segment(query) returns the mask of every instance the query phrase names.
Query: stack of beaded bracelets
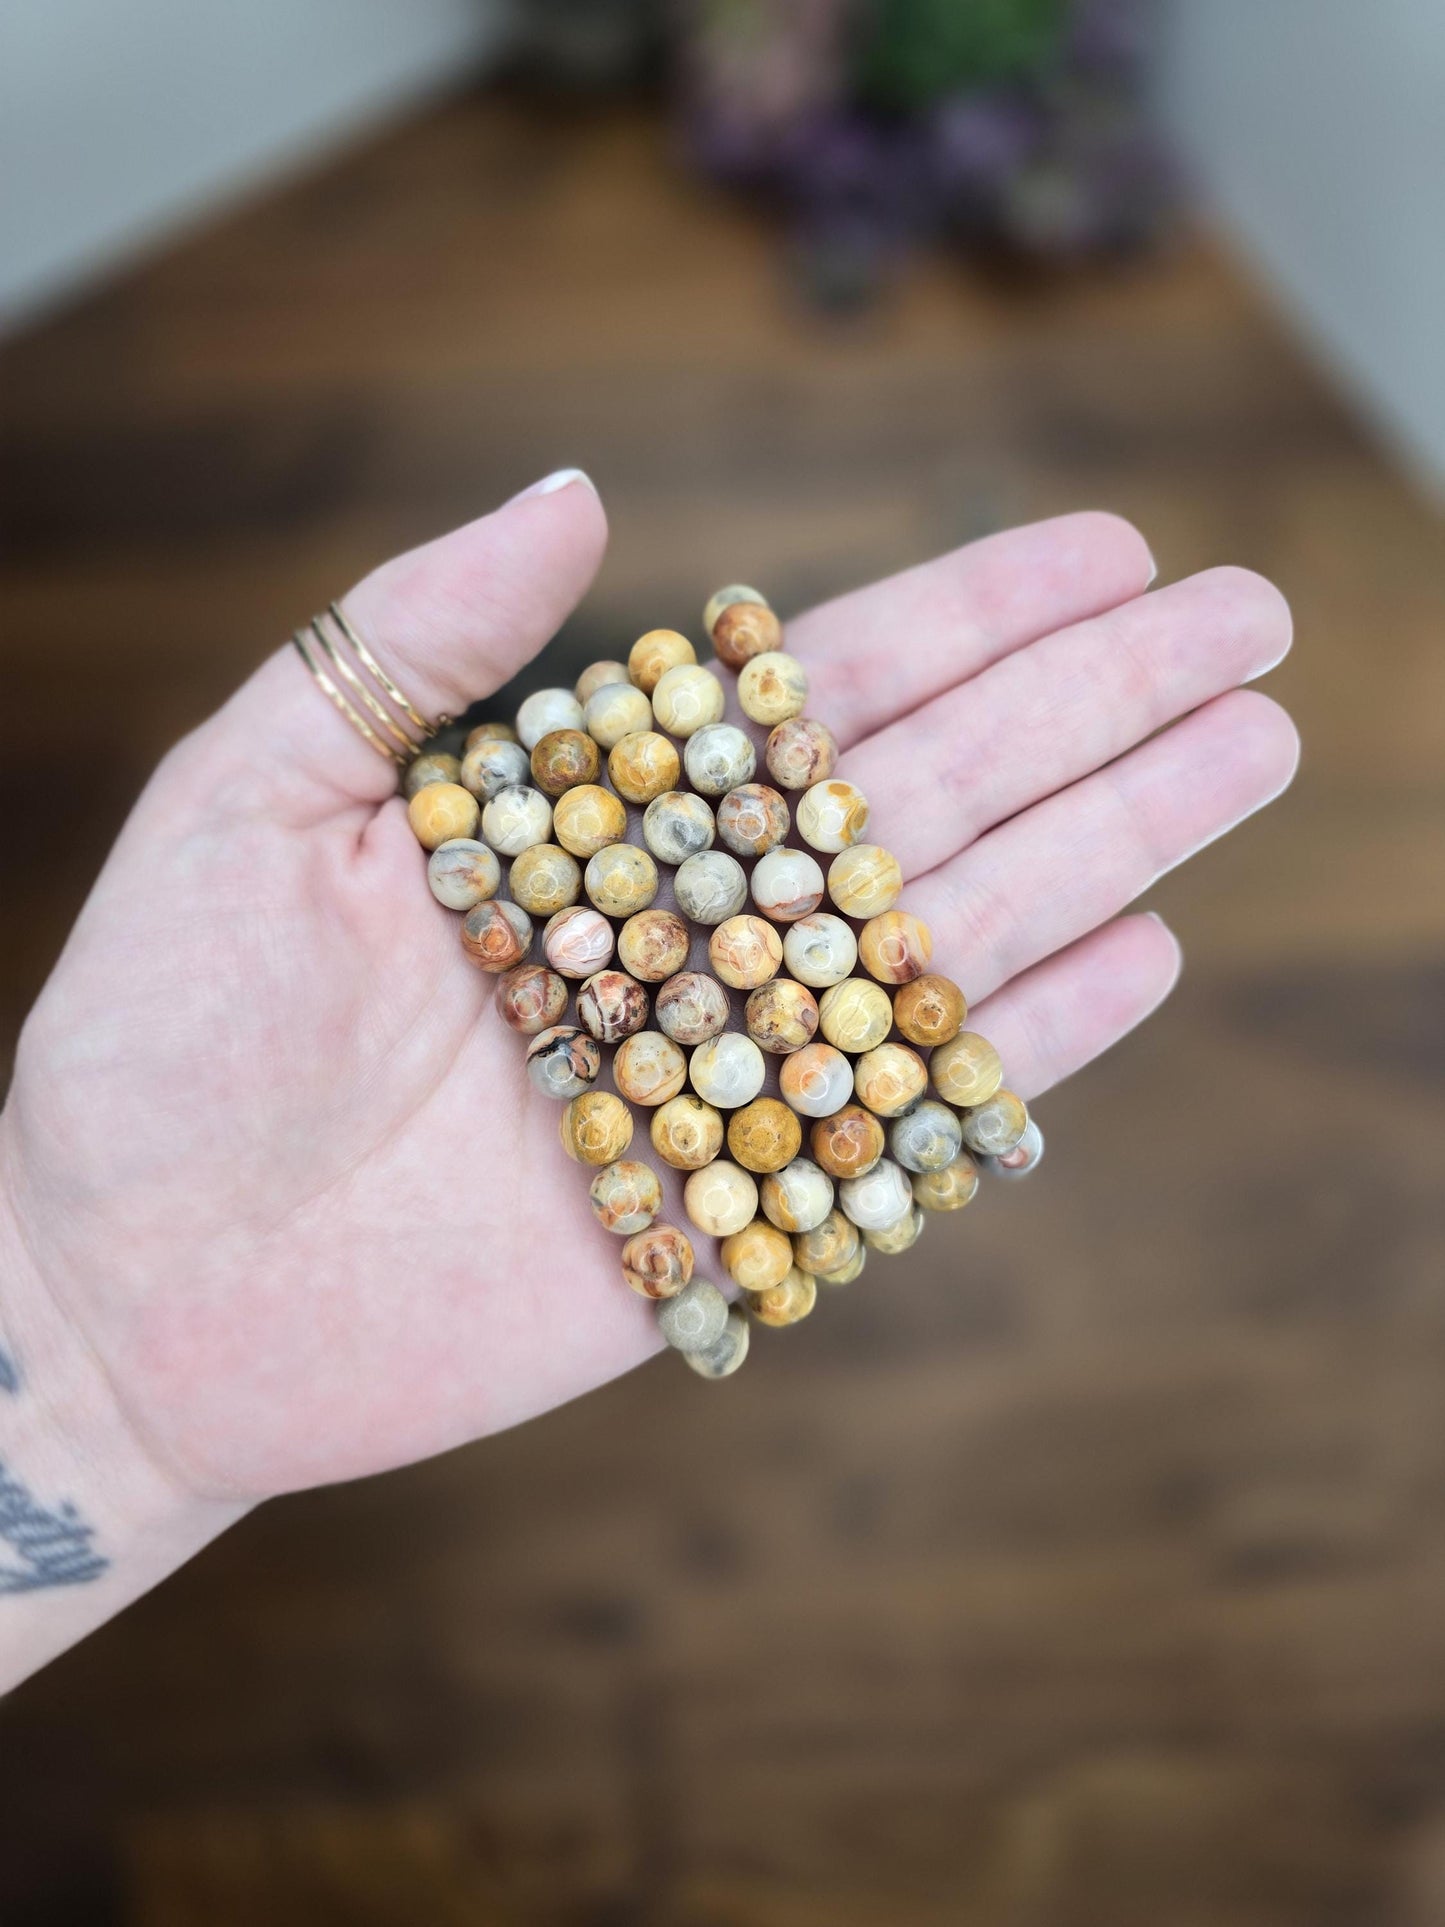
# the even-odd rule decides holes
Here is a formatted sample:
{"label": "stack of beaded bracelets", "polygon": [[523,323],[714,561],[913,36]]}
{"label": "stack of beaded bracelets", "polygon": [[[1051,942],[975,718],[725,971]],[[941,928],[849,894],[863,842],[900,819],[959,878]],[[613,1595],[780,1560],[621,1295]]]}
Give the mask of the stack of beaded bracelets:
{"label": "stack of beaded bracelets", "polygon": [[[865,840],[870,806],[855,786],[834,778],[838,747],[826,726],[803,715],[808,683],[801,663],[783,651],[781,625],[762,595],[739,584],[716,593],[703,621],[747,719],[769,730],[762,756],[772,785],[753,781],[758,753],[748,732],[726,721],[727,690],[680,632],[648,631],[626,660],[593,663],[571,691],[545,688],[523,701],[514,725],[485,721],[469,732],[462,755],[422,754],[406,770],[410,824],[429,855],[428,882],[439,902],[464,914],[461,943],[474,965],[501,975],[500,1010],[528,1038],[527,1067],[537,1089],[565,1103],[559,1130],[568,1155],[596,1169],[589,1195],[599,1224],[620,1236],[626,1284],[653,1301],[663,1336],[703,1378],[724,1378],[745,1360],[751,1319],[773,1327],[796,1323],[814,1308],[818,1284],[843,1285],[859,1276],[869,1251],[898,1254],[918,1239],[926,1212],[957,1210],[974,1197],[980,1168],[1014,1178],[1036,1167],[1044,1144],[1021,1099],[1004,1088],[998,1051],[969,1029],[961,988],[932,971],[929,928],[897,904],[903,881],[896,857]],[[738,1306],[698,1275],[690,1236],[658,1219],[663,1193],[655,1170],[627,1154],[636,1124],[630,1104],[647,1108],[655,1155],[686,1175],[683,1207],[695,1230],[721,1239],[721,1264],[743,1295]],[[690,967],[691,919],[708,928],[707,969]],[[661,865],[670,866],[674,909],[656,907]],[[640,842],[628,841],[628,804],[641,811]],[[529,961],[536,917],[544,917],[540,961]],[[612,1091],[596,1088],[610,1045]],[[500,897],[502,859],[509,859],[508,900]],[[771,1058],[779,1095],[764,1095]]]}

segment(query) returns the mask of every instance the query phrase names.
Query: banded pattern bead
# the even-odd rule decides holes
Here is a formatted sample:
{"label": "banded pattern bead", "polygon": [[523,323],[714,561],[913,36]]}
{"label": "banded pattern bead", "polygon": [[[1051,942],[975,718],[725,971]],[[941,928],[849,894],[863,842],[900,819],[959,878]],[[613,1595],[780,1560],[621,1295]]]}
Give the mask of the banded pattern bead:
{"label": "banded pattern bead", "polygon": [[857,958],[857,943],[852,931],[842,919],[828,912],[818,911],[801,917],[790,926],[784,935],[784,956],[790,975],[817,990],[838,984],[851,977]]}
{"label": "banded pattern bead", "polygon": [[516,741],[490,737],[479,741],[462,757],[457,780],[484,804],[505,788],[527,785],[530,779],[530,760],[527,752]]}
{"label": "banded pattern bead", "polygon": [[659,987],[654,1000],[655,1017],[660,1029],[675,1042],[685,1047],[697,1046],[720,1033],[727,1024],[730,1008],[726,994],[715,978],[701,971],[683,971],[669,978]]}
{"label": "banded pattern bead", "polygon": [[800,1270],[815,1276],[827,1276],[845,1268],[852,1262],[859,1246],[860,1232],[844,1212],[835,1205],[818,1225],[807,1231],[795,1234],[792,1241],[794,1259]]}
{"label": "banded pattern bead", "polygon": [[829,1175],[839,1180],[863,1175],[874,1167],[886,1149],[885,1130],[879,1119],[863,1106],[848,1103],[832,1114],[818,1119],[811,1125],[809,1139],[813,1157]]}
{"label": "banded pattern bead", "polygon": [[978,1166],[968,1151],[964,1150],[948,1165],[937,1171],[915,1174],[912,1179],[913,1198],[915,1203],[927,1212],[948,1212],[965,1207],[976,1193],[978,1184]]}
{"label": "banded pattern bead", "polygon": [[760,1186],[760,1197],[764,1215],[781,1230],[790,1233],[808,1232],[821,1225],[833,1207],[835,1194],[834,1183],[824,1171],[810,1160],[798,1157],[780,1170],[765,1175]]}
{"label": "banded pattern bead", "polygon": [[592,1089],[571,1097],[562,1114],[559,1128],[563,1149],[575,1161],[597,1166],[607,1165],[621,1159],[631,1144],[634,1128],[632,1112],[624,1101],[614,1093]]}
{"label": "banded pattern bead", "polygon": [[701,924],[715,926],[740,911],[747,898],[748,881],[736,859],[725,852],[711,849],[689,857],[678,867],[673,879],[674,893],[680,910]]}
{"label": "banded pattern bead", "polygon": [[878,845],[859,843],[845,850],[833,859],[827,875],[828,894],[836,908],[847,916],[869,920],[892,908],[902,890],[901,868],[896,857]]}
{"label": "banded pattern bead", "polygon": [[785,790],[804,790],[831,777],[837,765],[839,753],[836,741],[825,725],[813,719],[798,717],[781,722],[771,730],[764,752],[765,764],[775,783]]}
{"label": "banded pattern bead", "polygon": [[756,765],[756,754],[752,742],[742,730],[724,722],[711,722],[697,729],[686,741],[683,756],[684,769],[695,791],[704,796],[719,796],[751,781]]}
{"label": "banded pattern bead", "polygon": [[585,874],[585,890],[594,906],[608,916],[625,919],[648,907],[658,892],[658,874],[655,862],[648,851],[630,843],[618,842],[601,849],[588,862]]}
{"label": "banded pattern bead", "polygon": [[694,1049],[688,1068],[689,1079],[699,1097],[721,1109],[736,1109],[750,1102],[761,1090],[766,1074],[763,1053],[752,1039],[738,1033],[725,1031]]}
{"label": "banded pattern bead", "polygon": [[948,978],[932,973],[925,973],[899,986],[893,997],[894,1022],[903,1038],[916,1046],[931,1048],[950,1042],[958,1033],[967,1015],[966,1001],[960,988]]}
{"label": "banded pattern bead", "polygon": [[642,1030],[626,1038],[617,1049],[612,1066],[613,1079],[620,1094],[631,1102],[647,1107],[659,1106],[680,1093],[687,1077],[688,1061],[681,1048],[659,1031]]}
{"label": "banded pattern bead", "polygon": [[543,928],[543,952],[552,968],[564,977],[575,979],[590,977],[610,962],[614,946],[614,933],[608,920],[594,909],[584,905],[575,905],[555,913]]}
{"label": "banded pattern bead", "polygon": [[670,735],[686,739],[707,725],[720,723],[725,713],[726,699],[722,685],[712,671],[697,665],[681,665],[665,671],[651,692],[654,713],[658,726]]}
{"label": "banded pattern bead", "polygon": [[631,1234],[623,1248],[621,1261],[624,1278],[633,1290],[650,1299],[660,1300],[674,1298],[688,1285],[694,1273],[695,1255],[691,1241],[683,1231],[667,1223],[655,1222],[644,1230]]}
{"label": "banded pattern bead", "polygon": [[654,798],[647,806],[643,821],[643,838],[649,850],[657,860],[676,866],[711,847],[716,835],[714,812],[704,799],[689,792],[670,790]]}
{"label": "banded pattern bead", "polygon": [[783,940],[773,925],[761,917],[743,914],[727,918],[713,930],[708,946],[709,960],[716,977],[731,988],[752,990],[774,978],[782,964],[784,952]]}
{"label": "banded pattern bead", "polygon": [[566,1012],[569,994],[564,979],[544,964],[526,963],[511,967],[500,980],[498,1004],[504,1019],[510,1027],[525,1035],[533,1035],[560,1022]]}
{"label": "banded pattern bead", "polygon": [[922,976],[932,955],[932,936],[926,922],[908,912],[890,910],[869,918],[858,937],[859,954],[865,968],[873,978],[884,984],[901,984]]}
{"label": "banded pattern bead", "polygon": [[766,1291],[748,1293],[748,1304],[753,1317],[763,1324],[776,1328],[784,1328],[798,1323],[812,1312],[816,1303],[817,1285],[814,1278],[794,1267],[780,1283]]}
{"label": "banded pattern bead", "polygon": [[683,919],[670,910],[650,908],[630,916],[624,923],[617,937],[618,956],[622,966],[635,977],[645,982],[660,982],[680,971],[688,959],[692,935]]}
{"label": "banded pattern bead", "polygon": [[494,898],[477,905],[467,913],[461,928],[463,950],[470,962],[488,973],[499,973],[510,969],[525,958],[532,942],[533,926],[530,917],[517,906],[502,899]]}
{"label": "banded pattern bead", "polygon": [[816,911],[823,900],[825,878],[815,858],[803,851],[785,847],[773,849],[759,859],[752,872],[751,887],[754,902],[765,915],[779,922],[790,922]]}
{"label": "banded pattern bead", "polygon": [[649,1014],[648,994],[643,985],[624,970],[606,969],[587,978],[577,993],[577,1019],[592,1037],[603,1043],[616,1043],[642,1030],[647,1023]]}
{"label": "banded pattern bead", "polygon": [[681,763],[677,750],[664,734],[650,730],[628,733],[608,753],[608,775],[613,787],[627,802],[640,806],[675,788],[681,773]]}
{"label": "banded pattern bead", "polygon": [[819,1003],[820,1028],[825,1041],[850,1054],[866,1053],[886,1038],[893,1025],[892,1002],[882,987],[865,979],[851,978],[826,990]]}
{"label": "banded pattern bead", "polygon": [[748,1036],[764,1051],[777,1055],[795,1052],[811,1042],[819,1022],[819,1008],[810,990],[790,978],[776,978],[750,993],[745,1008],[745,1022]]}
{"label": "banded pattern bead", "polygon": [[571,788],[558,798],[553,808],[552,833],[561,847],[578,859],[590,859],[603,849],[624,839],[627,826],[626,809],[615,793],[596,784],[588,783]]}
{"label": "banded pattern bead", "polygon": [[639,1161],[625,1158],[617,1160],[598,1171],[589,1188],[589,1197],[594,1214],[604,1229],[625,1237],[646,1229],[653,1222],[661,1208],[662,1198],[659,1180],[649,1166]]}
{"label": "banded pattern bead", "polygon": [[963,1142],[975,1154],[1002,1158],[1021,1142],[1029,1121],[1028,1112],[1022,1100],[1011,1092],[999,1087],[986,1101],[963,1110],[961,1122]]}
{"label": "banded pattern bead", "polygon": [[923,1095],[928,1085],[928,1070],[922,1058],[909,1045],[886,1042],[863,1053],[854,1064],[855,1090],[861,1102],[880,1117],[894,1118],[911,1108]]}
{"label": "banded pattern bead", "polygon": [[813,784],[799,800],[796,811],[797,828],[806,843],[819,852],[837,854],[859,842],[866,831],[870,813],[866,798],[852,783],[833,779]]}
{"label": "banded pattern bead", "polygon": [[743,782],[724,795],[717,809],[717,832],[728,849],[738,856],[762,856],[784,843],[790,828],[790,816],[787,803],[780,793],[767,785]]}
{"label": "banded pattern bead", "polygon": [[892,1122],[888,1134],[889,1148],[895,1160],[912,1174],[940,1170],[953,1161],[962,1146],[962,1131],[958,1113],[936,1099],[925,1099]]}
{"label": "banded pattern bead", "polygon": [[559,1025],[540,1032],[531,1040],[526,1053],[527,1070],[534,1087],[545,1097],[568,1099],[587,1091],[595,1081],[601,1069],[601,1055],[596,1040],[576,1026]]}
{"label": "banded pattern bead", "polygon": [[852,1096],[854,1085],[853,1068],[846,1056],[832,1045],[815,1041],[786,1057],[779,1071],[780,1090],[785,1100],[796,1110],[807,1116],[821,1118],[840,1110]]}
{"label": "banded pattern bead", "polygon": [[475,838],[463,837],[449,840],[437,846],[430,855],[427,867],[428,883],[434,897],[446,908],[465,911],[495,895],[500,883],[500,866],[494,852]]}
{"label": "banded pattern bead", "polygon": [[995,1047],[978,1033],[961,1030],[956,1036],[934,1050],[929,1061],[929,1074],[935,1089],[946,1102],[960,1107],[980,1105],[995,1094],[1002,1082],[1002,1061]]}

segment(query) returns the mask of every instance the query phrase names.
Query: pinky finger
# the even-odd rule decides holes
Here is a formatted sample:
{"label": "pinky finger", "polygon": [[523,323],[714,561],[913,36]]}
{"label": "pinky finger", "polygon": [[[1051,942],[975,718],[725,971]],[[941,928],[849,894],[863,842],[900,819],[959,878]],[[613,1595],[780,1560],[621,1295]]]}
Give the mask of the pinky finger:
{"label": "pinky finger", "polygon": [[1156,916],[1145,914],[1125,917],[1104,926],[1007,983],[969,1012],[968,1027],[990,1038],[1002,1055],[1008,1087],[1030,1101],[1102,1054],[1152,1013],[1166,999],[1180,973],[1181,953],[1177,939]]}

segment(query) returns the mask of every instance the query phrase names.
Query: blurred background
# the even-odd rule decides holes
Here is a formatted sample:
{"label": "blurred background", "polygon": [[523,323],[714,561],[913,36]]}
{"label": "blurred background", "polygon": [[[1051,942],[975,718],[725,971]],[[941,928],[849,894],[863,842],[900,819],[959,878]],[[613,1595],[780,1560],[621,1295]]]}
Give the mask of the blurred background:
{"label": "blurred background", "polygon": [[766,1343],[724,1390],[650,1368],[544,1421],[424,1467],[266,1507],[160,1591],[0,1706],[0,1920],[4,1927],[679,1922],[708,1927],[1436,1927],[1445,1917],[1445,541],[1445,5],[1439,0],[710,0],[249,0],[0,0],[0,298],[3,358],[0,1049],[12,1041],[121,818],[155,760],[303,616],[373,563],[568,463],[599,480],[615,533],[600,583],[532,680],[558,682],[657,623],[693,630],[712,586],[754,580],[786,611],[1016,520],[1102,505],[1136,520],[1170,578],[1227,559],[1270,573],[1295,605],[1297,652],[1270,684],[1302,725],[1305,765],[1289,799],[1155,893],[1188,953],[1180,990],[1149,1028],[1040,1106],[1049,1161]]}

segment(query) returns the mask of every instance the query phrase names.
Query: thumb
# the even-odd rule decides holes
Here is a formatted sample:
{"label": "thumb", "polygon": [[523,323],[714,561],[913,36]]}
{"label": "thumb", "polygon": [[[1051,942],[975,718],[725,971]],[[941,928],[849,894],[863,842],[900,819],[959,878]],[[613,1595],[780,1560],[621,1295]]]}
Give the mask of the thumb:
{"label": "thumb", "polygon": [[[546,644],[591,584],[606,545],[606,518],[594,486],[579,469],[548,476],[488,515],[381,565],[339,600],[349,624],[399,690],[429,722],[442,713],[454,715],[502,685]],[[396,790],[397,767],[370,746],[320,689],[296,649],[288,645],[269,658],[212,721],[209,750],[239,762],[268,785],[272,807],[297,819],[316,818],[357,803],[380,803]],[[312,655],[357,710],[382,734],[371,713],[312,641]]]}

